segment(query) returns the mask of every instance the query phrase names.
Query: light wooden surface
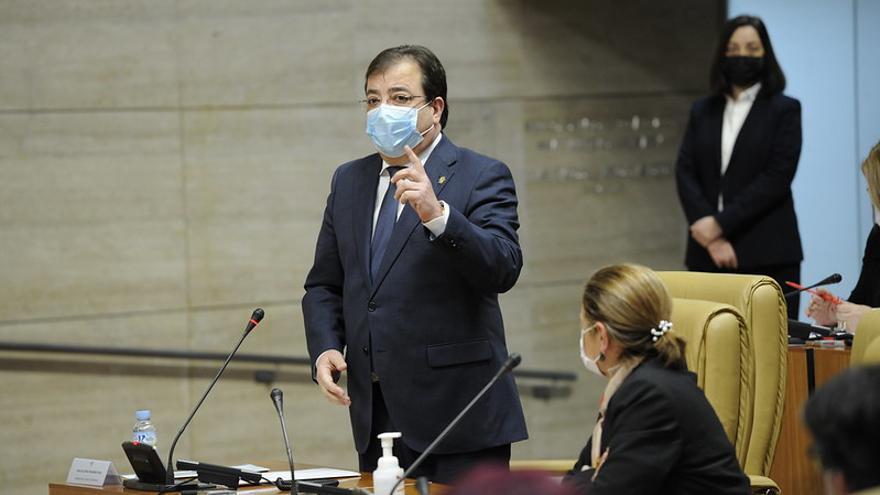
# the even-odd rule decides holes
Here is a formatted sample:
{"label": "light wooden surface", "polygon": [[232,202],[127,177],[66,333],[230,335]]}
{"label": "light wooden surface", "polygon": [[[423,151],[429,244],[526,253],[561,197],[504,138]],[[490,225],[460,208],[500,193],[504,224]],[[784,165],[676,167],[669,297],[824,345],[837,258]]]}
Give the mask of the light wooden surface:
{"label": "light wooden surface", "polygon": [[799,345],[789,346],[786,395],[781,429],[769,477],[776,482],[784,495],[819,495],[823,493],[822,481],[819,473],[807,453],[812,440],[802,421],[802,407],[810,395],[807,353],[812,352],[814,365],[813,374],[815,387],[818,388],[832,377],[849,367],[850,349],[833,349]]}
{"label": "light wooden surface", "polygon": [[[97,495],[111,493],[139,494],[143,495],[154,492],[146,492],[138,490],[125,489],[121,486],[115,486],[99,488],[74,485],[63,483],[49,483],[48,490],[48,495]],[[360,478],[340,479],[339,488],[351,488],[358,487],[372,491],[373,486],[371,473],[363,473]],[[271,485],[261,485],[257,486],[240,486],[239,493],[258,494],[291,493],[289,492],[281,492]],[[444,493],[449,488],[445,485],[430,483],[428,492],[435,495]],[[405,495],[417,495],[415,480],[407,479],[405,483]],[[283,470],[287,464],[279,462],[267,462],[259,465],[265,465],[273,469]],[[298,464],[296,469],[314,467],[321,467],[312,465]]]}

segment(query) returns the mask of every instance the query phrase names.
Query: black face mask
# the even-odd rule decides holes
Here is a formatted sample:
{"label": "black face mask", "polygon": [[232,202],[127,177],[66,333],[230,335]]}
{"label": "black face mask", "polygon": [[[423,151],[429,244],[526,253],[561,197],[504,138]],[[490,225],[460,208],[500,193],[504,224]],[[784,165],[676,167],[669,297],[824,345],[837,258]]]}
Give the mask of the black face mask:
{"label": "black face mask", "polygon": [[748,87],[759,81],[763,75],[764,61],[763,57],[735,56],[727,56],[722,61],[721,69],[731,84],[742,87]]}

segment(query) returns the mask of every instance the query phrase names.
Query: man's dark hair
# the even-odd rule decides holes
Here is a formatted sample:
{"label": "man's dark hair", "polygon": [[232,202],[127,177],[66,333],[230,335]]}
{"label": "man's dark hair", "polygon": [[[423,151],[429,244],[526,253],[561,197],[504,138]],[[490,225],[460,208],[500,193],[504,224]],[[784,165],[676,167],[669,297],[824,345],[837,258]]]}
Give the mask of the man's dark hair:
{"label": "man's dark hair", "polygon": [[805,406],[804,419],[814,438],[814,448],[824,468],[842,472],[849,491],[857,491],[880,485],[880,398],[880,365],[853,367],[832,379],[814,393]]}
{"label": "man's dark hair", "polygon": [[783,92],[786,86],[786,80],[783,72],[776,58],[768,32],[762,20],[755,16],[742,15],[737,17],[730,19],[723,25],[711,68],[710,75],[710,86],[712,92],[719,95],[731,93],[732,89],[731,83],[722,71],[722,63],[726,55],[728,42],[735,31],[739,28],[745,26],[751,26],[757,31],[764,49],[763,66],[761,80],[762,85],[760,93],[764,95],[773,95]]}
{"label": "man's dark hair", "polygon": [[438,97],[442,98],[445,104],[440,123],[445,130],[449,112],[449,103],[447,99],[447,86],[445,69],[433,52],[424,46],[416,45],[402,45],[396,47],[385,49],[376,56],[368,66],[365,76],[365,82],[373,73],[382,72],[406,58],[411,59],[419,65],[422,73],[422,84],[428,103]]}

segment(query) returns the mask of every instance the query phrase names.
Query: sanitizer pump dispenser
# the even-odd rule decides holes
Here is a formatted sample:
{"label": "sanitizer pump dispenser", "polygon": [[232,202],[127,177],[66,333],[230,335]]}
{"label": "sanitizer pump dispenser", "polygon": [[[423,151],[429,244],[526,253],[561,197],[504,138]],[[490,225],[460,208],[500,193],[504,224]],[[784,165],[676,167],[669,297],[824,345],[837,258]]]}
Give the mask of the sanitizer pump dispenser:
{"label": "sanitizer pump dispenser", "polygon": [[[392,453],[394,439],[402,436],[401,432],[387,432],[377,435],[381,442],[383,453],[382,457],[378,459],[377,469],[373,472],[374,492],[375,495],[391,495],[390,490],[404,474],[404,470],[400,467],[398,459]],[[400,483],[394,493],[394,495],[403,495],[404,491],[403,483]]]}

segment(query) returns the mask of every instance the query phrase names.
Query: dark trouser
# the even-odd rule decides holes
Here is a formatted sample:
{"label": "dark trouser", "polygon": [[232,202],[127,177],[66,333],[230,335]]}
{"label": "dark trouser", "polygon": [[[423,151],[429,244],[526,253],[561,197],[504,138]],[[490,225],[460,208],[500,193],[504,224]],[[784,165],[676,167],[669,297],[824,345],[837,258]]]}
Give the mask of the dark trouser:
{"label": "dark trouser", "polygon": [[[775,280],[780,286],[784,294],[794,289],[785,284],[786,281],[800,283],[800,263],[795,264],[768,266],[759,268],[730,270],[724,269],[704,270],[695,270],[698,271],[708,271],[726,273],[733,273],[759,275],[765,275]],[[788,318],[797,320],[799,316],[799,307],[800,297],[793,296],[785,299],[787,303]]]}
{"label": "dark trouser", "polygon": [[[424,476],[434,482],[448,484],[475,466],[488,463],[509,466],[511,451],[510,443],[496,447],[472,452],[449,454],[429,454],[411,476],[415,477]],[[373,393],[371,439],[366,451],[359,455],[359,469],[363,472],[372,472],[376,467],[378,458],[382,455],[381,443],[376,436],[380,433],[397,431],[387,411],[379,383],[373,383]],[[410,449],[400,438],[395,441],[393,452],[405,470],[420,456],[421,452]]]}

